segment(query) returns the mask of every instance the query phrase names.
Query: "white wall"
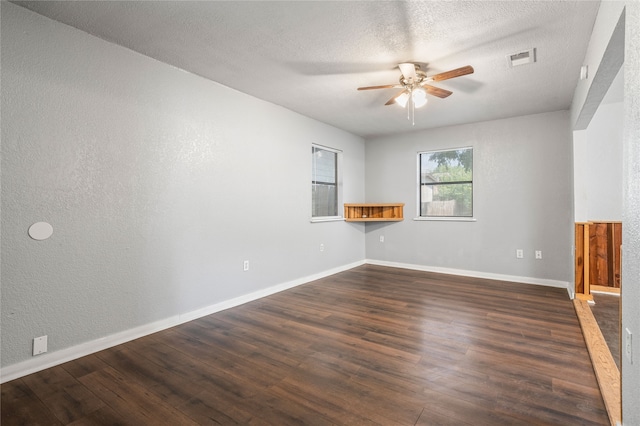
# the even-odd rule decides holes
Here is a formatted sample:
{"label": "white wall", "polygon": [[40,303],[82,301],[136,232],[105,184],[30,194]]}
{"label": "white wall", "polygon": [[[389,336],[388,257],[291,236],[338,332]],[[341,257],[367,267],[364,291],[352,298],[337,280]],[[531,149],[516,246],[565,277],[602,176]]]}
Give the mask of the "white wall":
{"label": "white wall", "polygon": [[589,148],[588,159],[588,219],[598,221],[622,221],[622,144],[623,122],[623,102],[601,105],[594,116],[587,130],[587,135]]}
{"label": "white wall", "polygon": [[623,406],[622,415],[624,426],[640,425],[640,261],[640,178],[640,99],[638,95],[640,91],[640,2],[627,0],[625,14],[625,62],[624,69],[625,79],[624,102],[623,173],[624,190],[623,197],[623,223],[622,288],[622,326],[624,342],[624,330],[629,329],[633,334],[632,344],[633,362],[627,357],[623,345],[621,366],[622,378],[622,400]]}
{"label": "white wall", "polygon": [[[397,223],[366,224],[366,254],[368,259],[414,265],[430,268],[447,268],[459,273],[500,275],[507,279],[519,278],[523,281],[565,285],[572,280],[572,221],[571,136],[568,111],[550,113],[449,127],[366,140],[366,202],[405,202],[405,221]],[[416,156],[419,151],[445,149],[466,146],[474,146],[474,222],[413,221],[417,214],[417,187]],[[515,249],[524,249],[525,259],[516,259]],[[534,260],[534,250],[543,250],[543,260]],[[385,235],[385,242],[380,244],[379,235]]]}
{"label": "white wall", "polygon": [[622,99],[624,80],[624,72],[621,68],[602,102],[593,116],[586,130],[574,131],[574,180],[575,218],[576,222],[593,221],[622,221],[622,193],[622,148],[624,107]]}
{"label": "white wall", "polygon": [[[61,350],[160,321],[179,318],[233,299],[356,263],[364,260],[364,229],[344,222],[310,223],[311,186],[311,143],[318,143],[344,150],[344,200],[364,200],[364,140],[355,136],[159,62],[2,1],[2,353],[2,367],[30,360],[43,360]],[[54,235],[46,241],[33,241],[26,234],[30,224],[44,220],[53,225]],[[32,338],[48,334],[49,353],[31,359]],[[250,260],[250,271],[242,272],[244,260]]]}
{"label": "white wall", "polygon": [[589,156],[589,147],[588,143],[587,130],[577,130],[573,132],[573,166],[574,198],[574,220],[577,222],[584,222],[589,221]]}

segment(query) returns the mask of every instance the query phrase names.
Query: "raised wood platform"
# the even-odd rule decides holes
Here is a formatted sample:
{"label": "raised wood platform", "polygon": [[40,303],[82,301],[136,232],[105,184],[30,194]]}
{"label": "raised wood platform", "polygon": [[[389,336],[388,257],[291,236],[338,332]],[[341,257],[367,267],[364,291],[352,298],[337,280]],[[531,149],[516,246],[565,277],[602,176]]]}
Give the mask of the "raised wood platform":
{"label": "raised wood platform", "polygon": [[621,424],[621,382],[620,373],[597,323],[595,318],[586,300],[574,299],[574,305],[583,333],[588,350],[607,411],[611,425],[614,426]]}

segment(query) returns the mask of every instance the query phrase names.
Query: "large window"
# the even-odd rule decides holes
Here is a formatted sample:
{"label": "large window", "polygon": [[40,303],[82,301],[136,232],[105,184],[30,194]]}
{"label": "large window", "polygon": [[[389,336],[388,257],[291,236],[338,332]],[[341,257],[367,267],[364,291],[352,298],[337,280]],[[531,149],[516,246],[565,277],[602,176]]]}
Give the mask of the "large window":
{"label": "large window", "polygon": [[340,188],[339,163],[341,155],[340,151],[316,145],[312,145],[312,218],[316,219],[321,218],[335,218],[339,217],[338,210],[340,195]]}
{"label": "large window", "polygon": [[419,152],[419,217],[473,217],[473,149],[469,147],[459,149],[423,152]]}

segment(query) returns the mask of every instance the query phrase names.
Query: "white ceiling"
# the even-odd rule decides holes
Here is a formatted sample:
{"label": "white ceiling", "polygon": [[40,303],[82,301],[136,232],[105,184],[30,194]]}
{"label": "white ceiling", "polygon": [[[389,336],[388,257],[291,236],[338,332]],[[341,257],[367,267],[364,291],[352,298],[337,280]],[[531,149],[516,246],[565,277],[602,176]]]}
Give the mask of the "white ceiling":
{"label": "white ceiling", "polygon": [[[359,135],[372,136],[566,109],[570,106],[599,4],[595,1],[313,1],[199,1],[28,1],[15,3],[99,37],[254,96]],[[396,105],[383,106],[398,90],[357,91],[356,87],[397,83],[400,74],[396,65],[401,62],[421,62],[429,75],[468,65],[475,67],[476,73],[434,84],[455,92],[447,99],[430,97],[428,105],[416,111],[415,126],[408,121],[406,111]],[[515,68],[508,67],[507,55],[531,48],[537,48],[538,63]]]}

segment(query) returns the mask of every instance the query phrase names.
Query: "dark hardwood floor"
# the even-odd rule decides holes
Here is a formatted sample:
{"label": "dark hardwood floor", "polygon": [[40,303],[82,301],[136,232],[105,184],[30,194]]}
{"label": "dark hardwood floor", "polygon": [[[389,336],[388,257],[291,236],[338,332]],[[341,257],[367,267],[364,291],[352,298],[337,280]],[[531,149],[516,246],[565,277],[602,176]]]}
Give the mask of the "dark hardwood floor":
{"label": "dark hardwood floor", "polygon": [[608,420],[577,319],[566,290],[366,265],[166,330],[2,385],[1,425],[101,424],[164,425],[199,424],[312,425],[607,425]]}

